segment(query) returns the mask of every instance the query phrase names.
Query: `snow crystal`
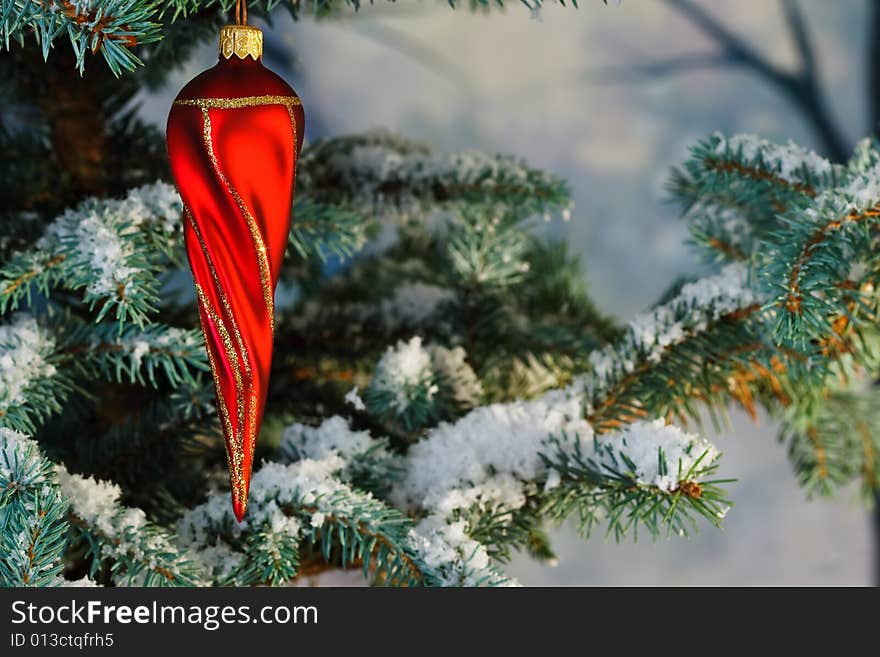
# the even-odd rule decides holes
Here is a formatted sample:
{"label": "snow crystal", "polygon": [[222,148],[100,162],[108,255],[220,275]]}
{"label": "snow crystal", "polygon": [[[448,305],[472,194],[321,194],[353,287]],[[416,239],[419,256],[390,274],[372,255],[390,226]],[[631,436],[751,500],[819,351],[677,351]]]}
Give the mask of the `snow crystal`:
{"label": "snow crystal", "polygon": [[293,424],[284,430],[280,444],[280,451],[291,458],[302,458],[318,460],[333,456],[341,458],[347,462],[375,447],[376,443],[370,436],[368,431],[352,431],[346,420],[337,415],[324,420],[320,426],[314,427],[301,424]]}
{"label": "snow crystal", "polygon": [[417,336],[407,342],[399,341],[395,347],[389,347],[378,363],[370,386],[375,390],[389,393],[392,397],[392,405],[399,410],[404,410],[409,404],[413,390],[424,390],[430,400],[439,388],[434,384],[430,353],[422,347],[422,338]]}
{"label": "snow crystal", "polygon": [[[565,434],[573,440],[588,441],[592,439],[592,428],[583,418],[580,397],[572,390],[551,392],[536,400],[491,405],[475,409],[453,424],[443,423],[431,430],[426,438],[411,447],[406,459],[406,476],[394,493],[400,505],[449,504],[447,496],[454,489],[475,487],[492,482],[496,484],[503,480],[492,478],[501,475],[510,475],[524,482],[535,480],[545,473],[546,469],[540,455],[550,438]],[[499,501],[510,503],[514,498],[509,489],[498,487],[495,492],[503,494]],[[480,491],[484,498],[490,489],[485,488]]]}
{"label": "snow crystal", "polygon": [[[594,452],[593,461],[611,471],[630,473],[635,476],[638,483],[656,487],[667,492],[675,491],[682,480],[692,481],[696,478],[692,468],[702,469],[714,462],[719,456],[718,449],[708,441],[658,419],[651,422],[643,421],[634,423],[617,432],[602,437],[599,443],[599,449]],[[622,453],[633,465],[626,465],[618,457]]]}
{"label": "snow crystal", "polygon": [[355,410],[362,411],[366,410],[366,407],[362,399],[359,394],[359,388],[356,386],[345,395],[344,400],[355,408]]}
{"label": "snow crystal", "polygon": [[27,389],[37,380],[50,378],[56,374],[55,366],[45,361],[54,349],[54,340],[45,330],[40,327],[35,319],[27,314],[20,313],[15,315],[10,323],[0,326],[0,411],[25,402]]}
{"label": "snow crystal", "polygon": [[423,564],[429,569],[439,585],[446,586],[470,586],[490,584],[515,585],[514,581],[501,577],[491,566],[489,555],[485,547],[468,536],[466,524],[462,521],[448,522],[436,515],[431,515],[421,521],[411,530],[409,538],[413,548],[418,554]]}

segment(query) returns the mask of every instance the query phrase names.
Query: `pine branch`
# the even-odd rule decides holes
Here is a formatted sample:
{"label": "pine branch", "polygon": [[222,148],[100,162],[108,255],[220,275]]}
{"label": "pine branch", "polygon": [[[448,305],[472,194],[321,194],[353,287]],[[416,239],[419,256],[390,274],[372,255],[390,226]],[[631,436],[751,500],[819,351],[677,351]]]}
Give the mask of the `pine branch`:
{"label": "pine branch", "polygon": [[329,256],[344,258],[350,257],[362,248],[366,240],[368,226],[361,216],[342,206],[314,202],[307,199],[298,199],[294,210],[290,236],[290,244],[304,260],[315,259],[326,261]]}
{"label": "pine branch", "polygon": [[[125,71],[132,71],[144,63],[131,49],[161,40],[168,24],[185,17],[191,20],[193,14],[213,11],[230,17],[235,0],[164,0],[152,1],[108,0],[3,0],[0,4],[0,30],[7,50],[12,39],[23,46],[26,35],[32,32],[37,43],[42,49],[43,58],[47,58],[57,38],[64,34],[68,35],[78,70],[83,73],[86,53],[101,53],[113,74],[119,76]],[[361,0],[291,0],[283,3],[279,0],[253,0],[248,7],[253,15],[267,17],[275,7],[284,7],[295,21],[308,12],[319,18],[338,17],[343,8],[359,9],[366,3]],[[473,9],[485,9],[492,5],[503,6],[502,0],[469,0],[467,4]],[[523,5],[535,13],[543,6],[542,0],[520,0]],[[446,0],[451,8],[466,3]],[[576,8],[578,1],[572,0],[570,4]],[[565,0],[558,0],[560,5],[566,6]]]}
{"label": "pine branch", "polygon": [[152,324],[142,329],[129,325],[120,332],[116,326],[106,323],[90,325],[67,318],[59,354],[71,361],[79,376],[93,380],[99,378],[119,383],[148,384],[154,388],[159,385],[158,374],[173,387],[197,385],[197,373],[209,371],[203,340],[199,330],[188,330],[156,324]]}
{"label": "pine branch", "polygon": [[78,71],[83,72],[86,54],[101,52],[111,71],[118,76],[124,70],[132,70],[143,63],[129,48],[161,39],[160,25],[156,20],[156,5],[149,2],[131,2],[127,0],[89,0],[82,2],[67,0],[3,0],[0,4],[0,27],[7,50],[11,39],[22,45],[27,32],[32,32],[36,41],[42,49],[43,58],[47,58],[54,41],[60,34],[67,34],[76,58]]}
{"label": "pine branch", "polygon": [[24,432],[33,432],[36,423],[58,412],[70,389],[69,379],[57,369],[60,364],[54,337],[33,318],[24,314],[17,314],[10,323],[0,326],[0,426]]}
{"label": "pine branch", "polygon": [[808,347],[808,340],[819,340],[833,331],[835,319],[843,316],[854,322],[863,317],[870,320],[876,300],[873,290],[877,281],[876,236],[880,212],[880,167],[871,173],[856,177],[845,187],[826,192],[807,212],[784,216],[784,225],[769,241],[762,274],[776,289],[775,303],[781,308],[775,330],[775,336],[782,344],[802,350]]}
{"label": "pine branch", "polygon": [[[637,538],[639,527],[645,527],[654,538],[664,531],[684,536],[699,530],[698,518],[704,518],[718,527],[731,505],[720,485],[730,480],[715,479],[718,454],[714,447],[659,421],[652,423],[636,423],[616,436],[594,444],[593,449],[585,452],[582,443],[576,443],[574,450],[561,448],[547,458],[548,467],[558,474],[558,482],[545,497],[541,512],[558,521],[574,515],[582,533],[587,537],[597,525],[606,525],[606,536],[613,535],[617,541],[631,533]],[[653,460],[646,458],[653,452]]]}
{"label": "pine branch", "polygon": [[52,287],[61,285],[68,289],[83,292],[83,301],[92,309],[97,308],[97,322],[113,310],[120,325],[127,321],[143,325],[158,299],[158,275],[167,262],[154,256],[157,245],[173,242],[175,232],[179,232],[180,200],[172,186],[160,183],[131,190],[123,199],[101,200],[89,199],[75,209],[67,210],[52,222],[34,249],[18,252],[0,270],[0,311],[5,312],[31,302],[31,285],[47,295]]}
{"label": "pine branch", "polygon": [[[291,565],[298,561],[297,548],[301,539],[318,547],[326,559],[330,558],[335,539],[341,548],[340,558],[343,566],[356,562],[362,564],[365,573],[403,584],[419,584],[424,579],[410,552],[407,542],[408,520],[368,494],[357,492],[334,476],[345,467],[345,461],[337,455],[318,461],[308,459],[287,465],[268,463],[254,474],[251,483],[248,522],[238,526],[231,512],[226,495],[214,495],[208,502],[189,511],[180,522],[180,534],[183,544],[191,550],[202,550],[202,557],[209,565],[216,580],[227,581],[265,570],[265,564],[248,560],[247,547],[253,533],[286,533],[290,539],[274,544],[289,550],[283,560]],[[223,559],[217,560],[219,545]]]}
{"label": "pine branch", "polygon": [[708,250],[710,256],[723,260],[742,260],[753,254],[757,243],[779,225],[777,215],[785,209],[795,213],[805,208],[820,191],[834,186],[847,177],[842,167],[836,166],[812,152],[792,144],[780,146],[751,135],[737,135],[729,139],[717,134],[693,147],[691,156],[682,167],[674,171],[669,187],[671,192],[683,206],[695,242]]}
{"label": "pine branch", "polygon": [[780,439],[788,445],[788,452],[799,481],[810,494],[831,495],[853,481],[861,481],[863,493],[869,494],[880,487],[877,459],[880,448],[880,398],[871,378],[850,371],[845,378],[846,384],[840,384],[842,371],[835,371],[836,382],[829,385],[830,390],[805,391],[786,412]]}
{"label": "pine branch", "polygon": [[4,586],[44,586],[56,583],[64,564],[64,553],[67,546],[67,526],[63,519],[68,506],[55,483],[52,464],[42,456],[36,444],[24,435],[8,429],[0,429],[0,520],[0,583]]}
{"label": "pine branch", "polygon": [[728,265],[720,274],[686,285],[671,301],[633,319],[619,340],[589,356],[594,372],[588,387],[587,417],[599,433],[648,417],[664,417],[671,413],[696,417],[698,412],[697,402],[712,400],[726,393],[728,380],[738,364],[754,359],[770,358],[760,332],[761,299],[748,285],[748,271],[744,265]]}
{"label": "pine branch", "polygon": [[406,215],[424,211],[432,206],[458,204],[499,204],[518,211],[519,216],[529,216],[565,207],[569,202],[569,192],[562,180],[530,168],[518,160],[502,156],[491,157],[477,152],[448,155],[434,152],[426,145],[401,138],[386,131],[374,131],[361,134],[314,142],[301,156],[298,184],[304,187],[308,196],[317,202],[336,203],[345,202],[362,209],[363,214],[374,212],[397,212]]}
{"label": "pine branch", "polygon": [[109,565],[110,578],[116,585],[141,586],[193,586],[203,582],[205,577],[198,564],[176,546],[173,537],[163,529],[147,520],[143,510],[120,505],[121,489],[114,484],[68,473],[63,466],[57,466],[57,477],[62,490],[70,502],[68,521],[88,544],[86,556],[91,558],[91,574],[95,576],[105,565]]}
{"label": "pine branch", "polygon": [[595,439],[591,426],[582,419],[580,398],[572,391],[556,391],[536,400],[477,408],[456,423],[439,425],[410,449],[406,459],[406,475],[391,497],[404,505],[423,510],[436,520],[443,519],[503,558],[511,546],[524,546],[543,515],[559,520],[575,512],[585,518],[604,518],[609,524],[609,531],[621,536],[635,524],[645,524],[655,536],[664,525],[677,532],[688,530],[695,513],[706,516],[716,524],[728,505],[716,481],[711,480],[718,452],[708,443],[661,422],[638,422],[620,431]]}

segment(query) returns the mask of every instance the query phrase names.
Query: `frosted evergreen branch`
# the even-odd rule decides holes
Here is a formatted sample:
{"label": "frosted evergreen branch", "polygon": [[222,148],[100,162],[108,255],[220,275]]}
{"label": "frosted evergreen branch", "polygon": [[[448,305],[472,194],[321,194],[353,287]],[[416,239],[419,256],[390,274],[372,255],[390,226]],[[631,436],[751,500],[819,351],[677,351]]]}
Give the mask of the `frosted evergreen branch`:
{"label": "frosted evergreen branch", "polygon": [[426,145],[404,139],[384,130],[317,141],[302,153],[297,181],[315,201],[331,203],[346,202],[369,211],[412,213],[436,205],[463,204],[500,204],[527,216],[565,207],[569,202],[569,190],[560,179],[540,171],[528,168],[523,162],[504,156],[490,156],[477,152],[451,154],[435,153]]}
{"label": "frosted evergreen branch", "polygon": [[[293,573],[299,558],[297,545],[309,545],[328,562],[338,562],[344,566],[359,566],[378,582],[399,585],[440,585],[454,577],[475,584],[497,584],[506,580],[467,548],[477,544],[462,537],[454,537],[440,525],[421,525],[414,527],[409,519],[370,495],[353,489],[337,477],[346,467],[346,460],[335,453],[321,460],[305,459],[289,464],[267,463],[253,476],[248,520],[238,525],[229,510],[227,495],[214,495],[206,503],[187,512],[179,525],[182,545],[197,552],[218,582],[257,583],[251,578],[258,574]],[[267,565],[265,555],[256,559],[247,552],[257,537],[268,539],[276,554]],[[276,576],[270,583],[281,583]]]}
{"label": "frosted evergreen branch", "polygon": [[460,347],[452,349],[432,344],[423,346],[422,337],[416,336],[407,341],[399,340],[394,347],[388,347],[376,366],[371,382],[364,394],[365,410],[383,423],[390,432],[411,439],[420,431],[441,421],[458,417],[462,411],[470,409],[482,399],[484,393],[481,382],[467,361],[464,349]]}
{"label": "frosted evergreen branch", "polygon": [[57,285],[83,292],[85,304],[98,309],[98,320],[112,310],[120,323],[127,321],[143,324],[158,298],[159,259],[149,257],[154,250],[149,247],[169,242],[179,230],[179,219],[182,206],[174,188],[164,182],[130,190],[123,199],[89,199],[74,209],[68,209],[53,221],[33,249],[15,254],[0,270],[0,309],[4,312],[30,300],[30,285],[45,293]]}
{"label": "frosted evergreen branch", "polygon": [[56,475],[61,488],[70,503],[68,520],[72,527],[76,528],[88,546],[87,554],[92,560],[91,571],[93,575],[109,562],[112,580],[116,585],[139,586],[193,586],[204,582],[205,576],[198,564],[177,547],[172,536],[160,527],[148,521],[143,511],[137,508],[127,508],[120,503],[122,490],[115,484],[68,473],[65,467],[58,465]]}
{"label": "frosted evergreen branch", "polygon": [[130,325],[120,332],[115,326],[105,323],[95,325],[77,324],[71,319],[67,322],[74,325],[74,329],[66,328],[60,352],[65,358],[69,358],[81,374],[94,378],[99,376],[111,381],[146,384],[156,387],[158,383],[157,374],[161,376],[174,387],[184,385],[195,386],[197,373],[209,371],[203,340],[200,331],[183,329],[156,324],[151,324],[142,329]]}
{"label": "frosted evergreen branch", "polygon": [[69,390],[69,380],[57,370],[60,362],[56,349],[56,339],[31,316],[21,313],[14,316],[11,322],[0,326],[0,425],[28,433],[34,431],[35,423],[61,410],[61,404]]}
{"label": "frosted evergreen branch", "polygon": [[702,160],[707,171],[723,172],[781,189],[788,190],[811,197],[817,193],[817,189],[831,185],[840,173],[840,169],[813,151],[801,147],[791,142],[785,145],[779,145],[754,135],[744,134],[727,137],[717,133],[694,150],[694,156]]}
{"label": "frosted evergreen branch", "polygon": [[464,521],[451,521],[435,514],[424,517],[409,534],[409,544],[414,553],[418,554],[423,568],[427,576],[426,583],[433,586],[465,586],[469,587],[482,586],[492,587],[517,585],[516,581],[505,576],[492,565],[488,549],[469,535]]}
{"label": "frosted evergreen branch", "polygon": [[63,558],[67,545],[67,525],[63,519],[68,505],[55,484],[53,466],[40,452],[35,442],[20,433],[7,429],[0,429],[0,538],[0,583],[4,586],[43,586],[56,584],[64,564]]}
{"label": "frosted evergreen branch", "polygon": [[35,250],[15,253],[0,271],[0,312],[4,313],[8,310],[31,305],[33,290],[47,297],[51,287],[55,286],[60,278],[59,266],[64,262],[65,256],[61,254],[54,254]]}
{"label": "frosted evergreen branch", "polygon": [[520,282],[529,270],[527,258],[531,243],[524,226],[517,221],[519,213],[504,214],[486,209],[467,208],[453,223],[453,234],[447,246],[447,252],[454,280],[460,287],[474,290],[509,286]]}
{"label": "frosted evergreen branch", "polygon": [[322,460],[304,459],[291,464],[267,463],[254,473],[251,484],[248,518],[244,523],[237,524],[231,512],[226,494],[213,495],[207,502],[187,512],[180,523],[179,534],[183,545],[192,550],[200,550],[216,581],[227,581],[263,569],[246,562],[246,547],[253,533],[277,532],[291,537],[285,544],[291,551],[287,558],[291,564],[298,558],[295,549],[300,541],[313,545],[328,561],[337,539],[341,551],[338,557],[343,565],[360,564],[364,571],[398,583],[420,584],[423,577],[407,546],[408,519],[366,493],[355,491],[335,476],[347,465],[341,457],[334,455]]}
{"label": "frosted evergreen branch", "polygon": [[435,423],[441,412],[435,399],[440,398],[439,389],[429,352],[422,347],[421,337],[414,337],[409,342],[399,341],[395,347],[389,347],[378,363],[370,386],[365,393],[366,408],[380,420],[399,422],[403,431],[410,432]]}
{"label": "frosted evergreen branch", "polygon": [[769,345],[762,342],[761,331],[748,324],[761,319],[761,296],[749,287],[749,272],[745,265],[733,264],[725,267],[721,273],[684,286],[676,297],[653,310],[637,316],[631,321],[620,339],[589,356],[593,374],[587,386],[588,418],[600,433],[648,416],[663,417],[670,412],[697,416],[696,402],[706,400],[718,392],[727,392],[727,379],[742,352],[751,359],[760,357]]}
{"label": "frosted evergreen branch", "polygon": [[704,248],[710,260],[722,262],[741,262],[747,260],[755,250],[756,240],[751,223],[743,211],[710,201],[700,201],[693,204],[685,215],[692,241],[697,245]]}
{"label": "frosted evergreen branch", "polygon": [[559,521],[574,515],[582,534],[589,536],[596,526],[606,525],[605,533],[619,540],[631,533],[637,538],[639,527],[645,527],[654,538],[664,531],[684,536],[699,530],[698,519],[702,518],[719,527],[731,504],[721,486],[731,480],[716,479],[718,453],[712,445],[658,420],[652,423],[639,422],[602,440],[596,438],[592,450],[584,450],[584,443],[576,443],[573,449],[563,446],[545,458],[552,473],[553,486],[545,496],[540,511]]}
{"label": "frosted evergreen branch", "polygon": [[[709,510],[708,516],[715,524],[727,506],[721,490],[709,479],[719,452],[707,442],[659,421],[638,423],[602,437],[595,437],[591,426],[583,419],[580,397],[575,389],[552,392],[534,401],[492,405],[476,409],[454,424],[442,423],[408,450],[405,476],[391,496],[399,505],[428,512],[429,516],[464,525],[460,531],[479,540],[504,557],[509,543],[523,545],[536,521],[544,512],[557,519],[577,509],[580,514],[598,518],[614,499],[613,508],[627,513],[626,518],[644,524],[655,534],[664,523],[678,532],[690,523],[691,513]],[[610,530],[622,536],[632,523],[618,523],[620,516],[605,515]],[[575,493],[560,487],[564,479]],[[661,508],[667,512],[659,517],[654,511]],[[679,507],[680,497],[687,497],[687,503]],[[649,513],[643,504],[654,505]],[[581,467],[576,477],[574,463]]]}
{"label": "frosted evergreen branch", "polygon": [[346,466],[336,474],[343,481],[351,484],[356,488],[384,496],[402,471],[401,459],[389,451],[387,440],[373,438],[368,431],[353,431],[344,419],[337,415],[324,420],[320,426],[313,427],[297,423],[290,425],[284,430],[279,447],[279,462],[290,463],[306,459],[320,460],[336,455],[344,460]]}
{"label": "frosted evergreen branch", "polygon": [[785,345],[804,350],[810,340],[819,341],[835,331],[834,322],[842,316],[852,320],[874,316],[871,311],[876,304],[875,286],[878,282],[877,229],[880,224],[880,166],[876,166],[867,173],[855,175],[847,185],[823,193],[810,208],[796,214],[784,215],[784,226],[767,240],[762,276],[774,289],[775,303],[780,309],[775,330],[776,338]]}
{"label": "frosted evergreen branch", "polygon": [[405,337],[435,328],[444,322],[445,313],[456,300],[456,291],[432,274],[429,267],[422,259],[411,254],[404,256],[408,245],[402,242],[392,253],[360,257],[337,276],[320,282],[320,288],[308,295],[279,322],[281,334],[287,343],[307,345],[312,352],[333,351],[342,345],[369,343],[382,351],[395,336]]}
{"label": "frosted evergreen branch", "polygon": [[846,170],[795,144],[777,145],[753,135],[737,135],[729,138],[717,133],[693,148],[690,157],[681,168],[674,171],[669,189],[684,207],[694,241],[707,249],[712,256],[724,260],[741,260],[753,253],[759,240],[778,225],[776,215],[784,209],[795,211],[806,206],[823,189],[829,188],[846,179]]}

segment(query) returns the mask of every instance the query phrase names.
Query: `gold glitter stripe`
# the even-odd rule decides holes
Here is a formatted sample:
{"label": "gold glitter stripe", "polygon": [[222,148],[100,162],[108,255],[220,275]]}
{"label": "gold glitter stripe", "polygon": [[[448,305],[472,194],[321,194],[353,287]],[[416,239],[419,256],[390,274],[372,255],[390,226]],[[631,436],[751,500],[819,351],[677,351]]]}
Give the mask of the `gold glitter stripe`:
{"label": "gold glitter stripe", "polygon": [[[293,110],[292,106],[288,105],[287,108],[291,121],[293,134],[293,148],[294,156],[296,159],[297,153],[297,124],[295,116]],[[296,166],[296,162],[294,162],[294,166]]]}
{"label": "gold glitter stripe", "polygon": [[[203,236],[189,209],[185,208],[186,215],[198,240],[219,295],[225,312],[229,320],[241,354],[248,386],[247,412],[248,418],[248,435],[250,439],[250,451],[252,456],[255,443],[257,404],[257,399],[253,383],[253,376],[249,361],[246,345],[242,338],[236,321],[227,297],[224,291],[217,272]],[[241,452],[243,439],[238,442],[237,448]],[[243,417],[239,413],[239,422],[243,422]]]}
{"label": "gold glitter stripe", "polygon": [[[195,288],[201,306],[204,312],[210,319],[219,333],[224,350],[232,368],[236,392],[236,403],[238,411],[239,427],[243,422],[243,399],[244,395],[242,378],[232,341],[222,319],[217,314],[211,306],[203,289],[200,284],[196,283]],[[211,367],[217,389],[218,399],[221,404],[221,411],[226,427],[230,429],[229,435],[233,436],[233,442],[237,442],[236,449],[230,462],[234,482],[243,486],[242,475],[242,458],[241,439],[231,431],[228,409],[222,396],[219,374],[216,363],[209,347],[208,349],[209,363]],[[207,339],[207,334],[203,327],[203,333]]]}
{"label": "gold glitter stripe", "polygon": [[181,99],[175,100],[173,104],[177,106],[193,106],[198,107],[204,110],[212,108],[219,109],[238,109],[250,107],[269,105],[284,105],[289,107],[302,105],[300,99],[294,96],[261,95],[257,96],[234,98],[213,98]]}
{"label": "gold glitter stripe", "polygon": [[203,123],[203,137],[208,154],[217,175],[221,182],[233,198],[246,219],[256,251],[263,293],[271,328],[274,333],[274,299],[271,281],[271,273],[268,260],[267,250],[257,223],[239,194],[231,185],[219,165],[214,152],[209,111],[207,107],[202,107]]}

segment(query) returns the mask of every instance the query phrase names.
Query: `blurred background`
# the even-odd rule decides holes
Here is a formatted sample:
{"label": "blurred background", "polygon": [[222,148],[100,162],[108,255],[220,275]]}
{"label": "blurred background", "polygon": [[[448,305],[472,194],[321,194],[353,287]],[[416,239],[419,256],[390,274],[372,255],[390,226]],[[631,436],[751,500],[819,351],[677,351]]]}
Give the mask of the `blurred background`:
{"label": "blurred background", "polygon": [[[699,273],[703,268],[687,245],[685,226],[663,192],[669,169],[683,159],[690,143],[713,132],[755,132],[774,140],[794,140],[828,155],[846,153],[872,124],[874,25],[878,11],[873,0],[780,0],[625,0],[620,4],[581,0],[579,10],[548,3],[538,15],[512,0],[505,9],[474,13],[432,0],[398,0],[392,7],[381,1],[330,21],[291,20],[278,11],[267,31],[267,65],[290,81],[303,99],[307,113],[307,140],[382,126],[448,150],[473,149],[514,154],[569,180],[577,206],[569,223],[556,218],[538,228],[567,239],[580,257],[598,307],[622,321],[647,307],[679,276]],[[875,576],[872,517],[854,488],[833,500],[808,500],[795,481],[773,424],[734,415],[732,429],[710,437],[723,449],[722,474],[739,479],[729,488],[735,504],[722,531],[707,526],[699,536],[616,545],[597,536],[585,543],[564,526],[555,533],[559,565],[550,568],[518,557],[507,570],[527,585],[869,585]],[[172,76],[166,87],[139,99],[144,118],[163,127],[171,101],[186,81],[216,61],[216,47],[205,47]]]}

